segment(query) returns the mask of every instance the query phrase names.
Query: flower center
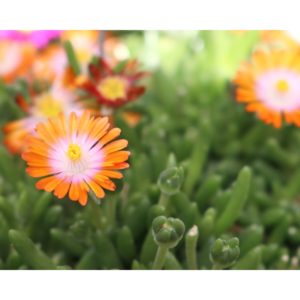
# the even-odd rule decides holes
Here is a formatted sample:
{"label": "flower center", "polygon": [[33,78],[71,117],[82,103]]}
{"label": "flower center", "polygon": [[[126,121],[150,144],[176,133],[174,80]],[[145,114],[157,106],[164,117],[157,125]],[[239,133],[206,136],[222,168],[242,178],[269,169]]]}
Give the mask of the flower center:
{"label": "flower center", "polygon": [[81,148],[76,144],[70,144],[68,149],[67,154],[70,159],[74,161],[78,160],[81,156]]}
{"label": "flower center", "polygon": [[55,117],[59,115],[62,111],[62,106],[60,102],[52,97],[51,95],[47,93],[46,95],[42,95],[39,99],[37,103],[37,110],[39,114],[45,117]]}
{"label": "flower center", "polygon": [[276,84],[276,87],[277,91],[281,92],[283,93],[288,91],[289,89],[289,85],[287,81],[285,80],[278,80]]}
{"label": "flower center", "polygon": [[76,51],[77,57],[79,61],[81,64],[85,64],[89,61],[91,57],[91,52],[86,49],[78,49],[80,50]]}
{"label": "flower center", "polygon": [[126,82],[121,78],[116,76],[112,76],[102,80],[98,86],[98,89],[103,96],[109,100],[113,101],[120,98],[125,98],[126,96]]}

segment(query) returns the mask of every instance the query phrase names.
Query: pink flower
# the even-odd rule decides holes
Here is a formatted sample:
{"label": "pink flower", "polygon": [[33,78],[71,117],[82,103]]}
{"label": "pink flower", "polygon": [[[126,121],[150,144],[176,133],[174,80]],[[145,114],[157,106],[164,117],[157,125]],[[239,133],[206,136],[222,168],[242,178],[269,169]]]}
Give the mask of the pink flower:
{"label": "pink flower", "polygon": [[14,41],[25,42],[33,44],[38,49],[42,48],[47,45],[50,41],[60,36],[60,31],[56,30],[39,30],[29,31],[7,30],[0,30],[0,40],[10,40]]}

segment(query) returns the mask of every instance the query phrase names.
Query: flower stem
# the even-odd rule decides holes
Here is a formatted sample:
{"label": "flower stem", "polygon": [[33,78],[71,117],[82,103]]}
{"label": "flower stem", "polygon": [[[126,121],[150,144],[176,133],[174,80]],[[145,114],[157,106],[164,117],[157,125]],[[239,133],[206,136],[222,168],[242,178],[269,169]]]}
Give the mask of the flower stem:
{"label": "flower stem", "polygon": [[106,33],[105,30],[101,30],[99,34],[100,51],[100,56],[101,58],[105,58],[104,44],[105,38]]}
{"label": "flower stem", "polygon": [[166,207],[168,204],[169,196],[164,193],[161,193],[160,196],[158,203],[160,205]]}
{"label": "flower stem", "polygon": [[152,268],[154,270],[161,270],[165,262],[166,257],[169,248],[165,246],[159,246],[157,251],[156,254],[154,262]]}

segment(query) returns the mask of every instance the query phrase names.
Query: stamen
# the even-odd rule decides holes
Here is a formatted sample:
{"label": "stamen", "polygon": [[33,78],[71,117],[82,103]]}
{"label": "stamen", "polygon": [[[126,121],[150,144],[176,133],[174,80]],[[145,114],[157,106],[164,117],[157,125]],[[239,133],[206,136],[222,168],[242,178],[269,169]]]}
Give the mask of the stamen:
{"label": "stamen", "polygon": [[289,89],[289,85],[287,81],[285,80],[278,80],[276,84],[276,87],[279,92],[283,92],[283,93],[288,91]]}
{"label": "stamen", "polygon": [[75,161],[79,159],[80,159],[81,155],[81,148],[76,144],[70,144],[67,152],[68,157],[72,160]]}
{"label": "stamen", "polygon": [[101,81],[98,87],[98,89],[103,96],[108,99],[113,101],[120,98],[125,98],[126,96],[126,83],[122,78],[115,76],[111,76]]}

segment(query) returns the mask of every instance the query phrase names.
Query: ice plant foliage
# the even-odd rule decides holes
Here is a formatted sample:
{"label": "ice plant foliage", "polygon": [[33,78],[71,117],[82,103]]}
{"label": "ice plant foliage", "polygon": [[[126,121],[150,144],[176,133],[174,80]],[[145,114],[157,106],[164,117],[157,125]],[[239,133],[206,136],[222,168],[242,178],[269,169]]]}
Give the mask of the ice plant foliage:
{"label": "ice plant foliage", "polygon": [[138,86],[137,81],[145,76],[147,73],[137,71],[138,65],[137,61],[128,61],[123,67],[121,71],[117,71],[110,66],[104,59],[100,58],[95,64],[89,64],[90,77],[80,86],[92,96],[96,98],[99,103],[111,107],[118,107],[136,99],[145,93],[145,86]]}
{"label": "ice plant foliage", "polygon": [[234,82],[236,85],[236,97],[238,101],[246,105],[246,110],[250,112],[255,112],[259,118],[268,124],[272,124],[275,128],[281,128],[283,119],[288,123],[300,127],[300,58],[297,52],[289,51],[272,50],[270,51],[258,51],[254,52],[251,62],[242,64],[237,73]]}
{"label": "ice plant foliage", "polygon": [[69,114],[73,111],[77,113],[83,112],[83,107],[81,103],[77,101],[75,95],[69,91],[63,88],[59,85],[55,84],[50,89],[37,94],[32,92],[30,103],[29,101],[28,103],[22,95],[17,96],[17,103],[26,114],[25,118],[7,123],[4,127],[5,138],[4,139],[4,143],[12,153],[20,153],[26,145],[27,136],[34,133],[35,126],[40,122],[45,121],[50,117],[58,116],[61,113]]}
{"label": "ice plant foliage", "polygon": [[120,135],[121,130],[118,128],[109,129],[110,125],[107,117],[101,118],[92,117],[87,110],[80,116],[73,112],[68,116],[61,115],[56,118],[50,118],[47,122],[38,124],[36,128],[37,136],[32,136],[29,138],[28,149],[22,154],[22,158],[28,163],[27,173],[33,177],[44,177],[35,184],[37,188],[49,192],[53,192],[60,200],[67,195],[73,201],[77,201],[82,205],[86,205],[88,200],[88,193],[92,192],[99,198],[103,198],[105,195],[104,189],[114,191],[116,187],[111,178],[121,178],[124,176],[118,171],[129,166],[126,162],[131,152],[122,150],[129,144],[126,139],[113,140]]}

